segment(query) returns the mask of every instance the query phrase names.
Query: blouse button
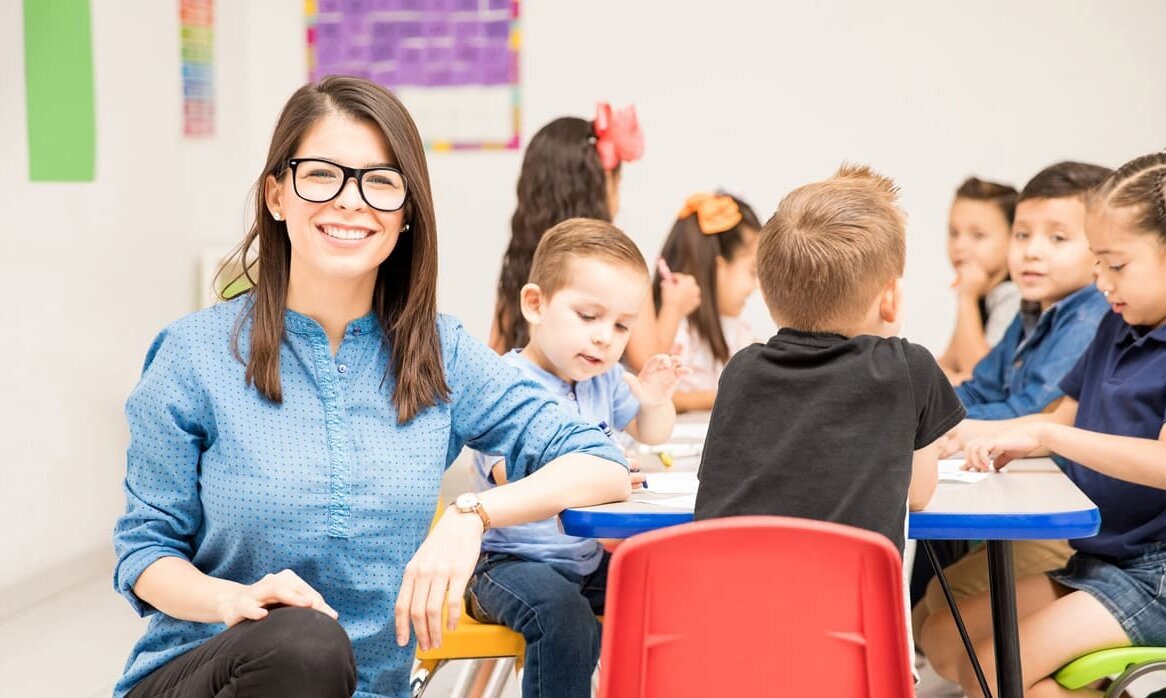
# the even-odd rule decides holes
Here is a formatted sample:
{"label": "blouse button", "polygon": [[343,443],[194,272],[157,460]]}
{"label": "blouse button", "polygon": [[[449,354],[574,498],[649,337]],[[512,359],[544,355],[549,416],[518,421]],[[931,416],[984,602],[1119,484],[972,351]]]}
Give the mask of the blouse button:
{"label": "blouse button", "polygon": [[338,371],[342,374],[346,373],[348,369],[348,367],[344,364],[339,364],[337,368]]}
{"label": "blouse button", "polygon": [[568,399],[572,401],[576,400],[576,396],[574,392],[568,392],[567,395]]}

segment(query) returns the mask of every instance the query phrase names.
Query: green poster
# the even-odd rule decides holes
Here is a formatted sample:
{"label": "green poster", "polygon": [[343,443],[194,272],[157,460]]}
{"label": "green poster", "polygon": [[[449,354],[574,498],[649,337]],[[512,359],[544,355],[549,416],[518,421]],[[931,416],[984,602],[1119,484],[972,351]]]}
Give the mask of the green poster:
{"label": "green poster", "polygon": [[93,181],[95,170],[95,119],[89,0],[23,0],[25,65],[30,179],[34,181]]}

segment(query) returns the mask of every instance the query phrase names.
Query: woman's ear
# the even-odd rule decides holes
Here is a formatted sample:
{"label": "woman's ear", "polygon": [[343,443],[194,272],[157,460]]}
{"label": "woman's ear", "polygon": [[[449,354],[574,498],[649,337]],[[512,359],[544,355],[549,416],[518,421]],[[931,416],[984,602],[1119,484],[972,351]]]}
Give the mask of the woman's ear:
{"label": "woman's ear", "polygon": [[541,323],[541,316],[544,310],[544,299],[541,289],[537,284],[526,283],[520,291],[520,307],[522,315],[529,325],[536,325]]}
{"label": "woman's ear", "polygon": [[281,201],[282,187],[279,181],[272,175],[268,175],[265,180],[264,185],[264,199],[270,215],[277,221],[283,220],[283,214]]}

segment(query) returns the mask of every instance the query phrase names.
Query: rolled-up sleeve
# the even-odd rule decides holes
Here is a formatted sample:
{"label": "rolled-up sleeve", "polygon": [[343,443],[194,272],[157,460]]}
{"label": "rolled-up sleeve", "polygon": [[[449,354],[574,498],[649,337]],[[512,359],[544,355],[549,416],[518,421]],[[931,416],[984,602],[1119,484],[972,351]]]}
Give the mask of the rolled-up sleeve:
{"label": "rolled-up sleeve", "polygon": [[115,525],[114,546],[117,559],[114,575],[114,586],[142,616],[155,610],[135,595],[133,588],[140,574],[156,560],[170,555],[190,560],[195,537],[202,524],[202,510],[198,490],[199,460],[208,440],[206,401],[194,378],[191,361],[178,337],[164,330],[153,343],[148,353],[140,381],[127,400],[125,409],[130,433],[125,483],[126,509]]}
{"label": "rolled-up sleeve", "polygon": [[569,415],[541,385],[504,361],[485,345],[469,335],[460,324],[449,318],[443,318],[442,337],[447,376],[451,391],[451,454],[466,445],[481,452],[502,456],[507,462],[507,478],[512,481],[531,473],[556,458],[571,453],[589,454],[626,466],[626,460],[617,445],[596,426],[583,423]]}

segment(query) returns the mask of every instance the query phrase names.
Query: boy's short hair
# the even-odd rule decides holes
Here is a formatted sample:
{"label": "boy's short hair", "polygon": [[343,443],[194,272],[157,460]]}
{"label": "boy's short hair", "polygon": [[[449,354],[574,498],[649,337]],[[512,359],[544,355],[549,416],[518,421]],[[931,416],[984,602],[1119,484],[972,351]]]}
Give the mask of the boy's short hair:
{"label": "boy's short hair", "polygon": [[1102,166],[1072,161],[1063,161],[1047,167],[1040,171],[1025,185],[1018,198],[1018,203],[1032,199],[1082,198],[1083,202],[1087,194],[1101,184],[1112,173],[1111,169]]}
{"label": "boy's short hair", "polygon": [[532,260],[529,282],[538,285],[544,294],[551,296],[570,281],[568,261],[572,258],[587,258],[602,259],[625,265],[643,273],[648,280],[647,264],[637,245],[622,231],[607,221],[585,218],[572,218],[563,221],[550,228],[541,239]]}
{"label": "boy's short hair", "polygon": [[898,204],[898,186],[891,180],[863,166],[845,164],[831,178],[799,187],[785,196],[772,217],[762,228],[757,255],[758,281],[770,311],[788,327],[810,331],[836,330],[860,320],[882,286],[903,274],[905,262],[905,213]]}

